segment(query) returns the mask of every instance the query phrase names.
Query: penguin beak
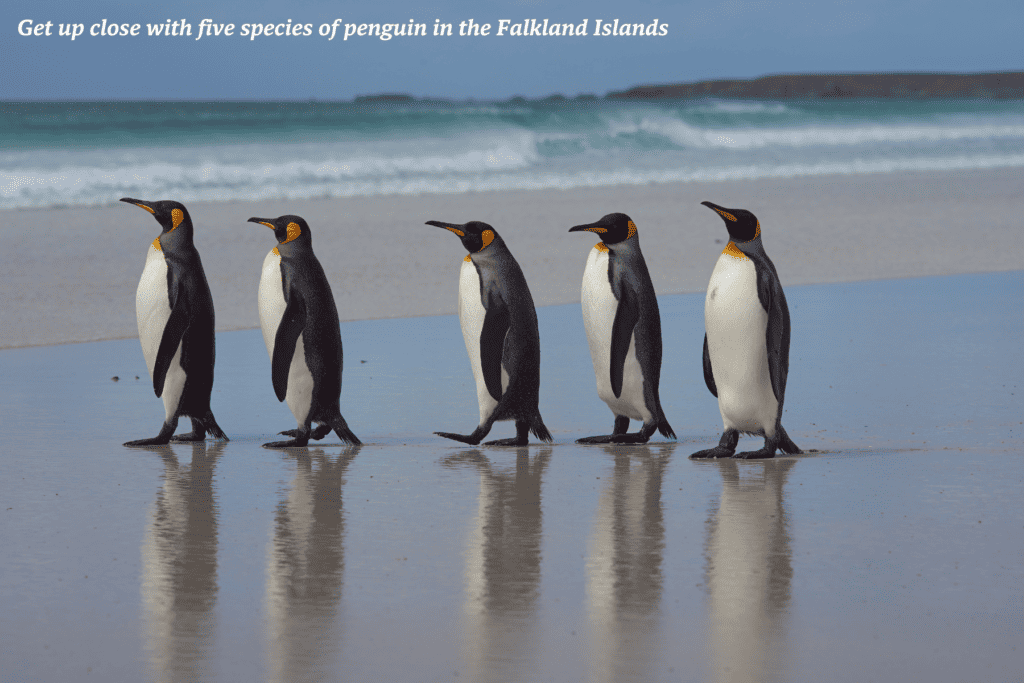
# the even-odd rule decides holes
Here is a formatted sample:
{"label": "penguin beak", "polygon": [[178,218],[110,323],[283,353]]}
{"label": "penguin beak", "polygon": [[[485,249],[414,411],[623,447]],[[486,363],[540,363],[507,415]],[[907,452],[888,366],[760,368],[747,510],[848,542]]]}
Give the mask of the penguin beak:
{"label": "penguin beak", "polygon": [[146,210],[152,214],[156,213],[154,209],[149,206],[150,202],[143,200],[136,199],[130,198],[121,198],[120,201],[138,206]]}
{"label": "penguin beak", "polygon": [[427,221],[425,224],[448,230],[452,232],[461,238],[465,236],[465,231],[460,229],[461,226],[443,223],[438,221]]}
{"label": "penguin beak", "polygon": [[600,234],[607,232],[607,229],[599,226],[595,224],[587,224],[583,225],[580,225],[570,228],[569,232],[588,231]]}
{"label": "penguin beak", "polygon": [[707,201],[700,203],[715,211],[725,219],[730,222],[737,222],[737,219],[729,210]]}
{"label": "penguin beak", "polygon": [[276,227],[270,219],[254,217],[251,217],[247,222],[257,223],[263,225],[272,229],[276,229]]}

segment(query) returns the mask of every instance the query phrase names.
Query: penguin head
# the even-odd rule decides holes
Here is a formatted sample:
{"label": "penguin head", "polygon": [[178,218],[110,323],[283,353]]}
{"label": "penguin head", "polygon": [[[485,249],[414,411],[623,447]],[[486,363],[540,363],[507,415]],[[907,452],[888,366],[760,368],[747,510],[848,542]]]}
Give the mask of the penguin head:
{"label": "penguin head", "polygon": [[427,221],[426,224],[446,229],[455,234],[461,239],[463,245],[470,254],[480,252],[487,248],[498,236],[493,227],[486,223],[478,221],[472,221],[465,224],[454,224],[437,221]]}
{"label": "penguin head", "polygon": [[604,216],[595,223],[580,225],[571,228],[568,232],[585,231],[592,232],[600,236],[605,245],[617,244],[637,235],[637,229],[635,224],[628,215],[621,213],[613,213]]}
{"label": "penguin head", "polygon": [[286,255],[291,252],[305,248],[311,248],[311,232],[305,220],[297,215],[286,215],[276,218],[267,218],[251,217],[248,222],[258,223],[272,229],[278,242],[277,250],[279,254]]}
{"label": "penguin head", "polygon": [[120,201],[138,206],[150,212],[162,227],[162,233],[158,238],[164,247],[173,246],[173,243],[181,239],[191,242],[192,232],[192,223],[187,209],[179,202],[170,200],[150,201],[131,198],[122,198]]}
{"label": "penguin head", "polygon": [[718,213],[725,221],[731,240],[737,244],[751,241],[760,235],[759,222],[755,215],[744,209],[728,209],[704,200],[702,204]]}

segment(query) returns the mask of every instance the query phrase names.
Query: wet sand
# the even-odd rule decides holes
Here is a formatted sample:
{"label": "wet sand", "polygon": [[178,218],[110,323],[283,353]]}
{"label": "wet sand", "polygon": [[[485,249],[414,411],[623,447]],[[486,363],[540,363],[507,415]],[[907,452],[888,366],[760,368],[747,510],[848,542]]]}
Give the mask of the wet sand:
{"label": "wet sand", "polygon": [[[717,441],[721,426],[716,403],[704,386],[700,361],[703,293],[660,297],[666,351],[661,383],[664,409],[680,440],[614,448],[575,446],[575,437],[608,431],[613,417],[596,395],[578,304],[539,308],[542,349],[541,411],[557,443],[520,448],[467,448],[431,435],[434,430],[468,431],[476,422],[475,391],[455,316],[343,322],[346,364],[341,410],[366,445],[346,450],[333,435],[309,450],[269,451],[259,445],[295,423],[272,391],[266,353],[258,330],[219,333],[213,409],[231,442],[126,450],[122,441],[156,434],[162,415],[135,339],[0,351],[0,403],[5,474],[0,481],[0,643],[0,680],[401,680],[720,681],[1019,680],[1024,670],[1021,648],[1024,446],[1021,406],[1024,271],[798,286],[780,264],[794,323],[785,426],[798,445],[821,453],[751,463],[690,461],[687,455]],[[454,243],[417,257],[431,265],[454,301]],[[765,228],[767,249],[779,265],[786,250]],[[446,236],[424,226],[423,250]],[[581,263],[590,242],[570,247]],[[998,239],[986,241],[989,257],[1002,250]],[[510,436],[512,426],[500,423],[491,435]]]}
{"label": "wet sand", "polygon": [[[257,328],[256,292],[262,260],[275,243],[268,229],[244,222],[251,216],[303,215],[312,227],[315,248],[332,283],[342,321],[455,313],[458,267],[464,253],[455,237],[423,224],[426,220],[489,221],[503,236],[524,270],[537,306],[578,302],[581,273],[592,241],[567,229],[618,210],[634,217],[657,292],[661,295],[703,291],[726,234],[720,219],[699,204],[704,200],[754,211],[762,223],[766,247],[787,285],[1013,270],[1024,265],[1024,241],[1016,239],[1024,209],[1024,169],[933,172],[588,188],[559,191],[532,191],[241,203],[188,204],[216,306],[218,331]],[[0,252],[0,272],[4,272],[4,325],[0,327],[0,348],[136,337],[134,298],[147,246],[160,231],[150,215],[138,208],[118,203],[110,207],[0,212],[0,225],[6,248]]]}

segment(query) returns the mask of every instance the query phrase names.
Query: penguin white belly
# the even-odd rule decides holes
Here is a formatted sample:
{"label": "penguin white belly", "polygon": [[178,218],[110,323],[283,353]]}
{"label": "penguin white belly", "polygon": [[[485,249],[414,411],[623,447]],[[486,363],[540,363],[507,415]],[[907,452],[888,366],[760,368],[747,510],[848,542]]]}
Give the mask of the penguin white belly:
{"label": "penguin white belly", "polygon": [[766,335],[768,316],[758,298],[756,269],[752,260],[722,253],[710,278],[705,307],[705,321],[709,352],[724,428],[764,434],[769,437],[774,436],[778,405],[771,383],[767,354]]}
{"label": "penguin white belly", "polygon": [[583,316],[595,374],[598,394],[614,414],[649,423],[654,419],[644,400],[642,371],[635,352],[635,332],[631,336],[624,366],[622,390],[619,397],[615,396],[611,383],[611,340],[618,303],[612,291],[608,275],[608,252],[596,247],[590,252],[584,274],[581,295]]}
{"label": "penguin white belly", "polygon": [[267,254],[263,265],[258,294],[258,301],[259,313],[263,335],[268,354],[272,360],[276,335],[286,307],[283,291],[283,279],[280,266],[281,259],[276,248]]}
{"label": "penguin white belly", "polygon": [[[460,274],[459,297],[459,317],[466,347],[476,384],[481,424],[485,422],[497,406],[498,402],[490,395],[483,375],[480,342],[486,311],[481,300],[481,284],[476,267],[471,260],[464,260]],[[501,371],[502,393],[508,388],[509,377],[506,368],[502,364]]]}
{"label": "penguin white belly", "polygon": [[[259,288],[258,301],[262,332],[269,356],[272,361],[276,337],[286,306],[283,289],[283,279],[280,266],[281,259],[275,247],[265,258]],[[304,425],[310,409],[314,384],[312,376],[305,359],[303,335],[299,334],[289,369],[285,400],[300,427]]]}
{"label": "penguin white belly", "polygon": [[[137,290],[136,305],[137,319],[140,341],[149,373],[152,380],[158,352],[164,331],[171,314],[167,275],[167,264],[162,251],[155,246],[156,242],[148,249],[146,262]],[[163,391],[161,395],[165,408],[165,415],[167,419],[176,413],[186,378],[185,370],[180,366],[181,346],[180,342],[165,376]]]}
{"label": "penguin white belly", "polygon": [[286,402],[300,427],[305,425],[311,406],[314,383],[313,378],[305,359],[303,336],[301,333],[297,339],[295,349],[290,366],[286,391]]}

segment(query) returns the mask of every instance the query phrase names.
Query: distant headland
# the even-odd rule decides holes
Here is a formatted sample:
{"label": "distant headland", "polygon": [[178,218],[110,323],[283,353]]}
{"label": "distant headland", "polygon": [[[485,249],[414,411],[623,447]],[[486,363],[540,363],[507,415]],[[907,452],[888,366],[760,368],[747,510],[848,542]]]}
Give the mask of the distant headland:
{"label": "distant headland", "polygon": [[942,98],[1024,99],[1024,72],[996,72],[967,74],[945,73],[885,73],[839,74],[773,75],[747,80],[719,80],[663,85],[641,85],[622,91],[610,92],[605,96],[609,99],[668,99],[704,97],[755,99],[793,99],[886,98],[909,99]]}
{"label": "distant headland", "polygon": [[[710,97],[736,99],[842,99],[865,98],[908,99],[1024,99],[1024,72],[991,72],[987,73],[880,73],[768,75],[752,79],[713,80],[663,85],[640,85],[625,90],[608,92],[603,99],[616,100],[653,100]],[[442,98],[417,98],[409,95],[392,93],[355,97],[354,102],[364,104],[392,104],[432,101],[449,101]],[[532,101],[547,102],[601,99],[593,94],[582,94],[572,98],[556,94],[541,98],[528,98]],[[529,101],[519,95],[505,102]]]}

